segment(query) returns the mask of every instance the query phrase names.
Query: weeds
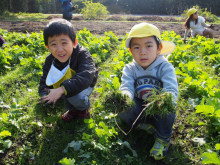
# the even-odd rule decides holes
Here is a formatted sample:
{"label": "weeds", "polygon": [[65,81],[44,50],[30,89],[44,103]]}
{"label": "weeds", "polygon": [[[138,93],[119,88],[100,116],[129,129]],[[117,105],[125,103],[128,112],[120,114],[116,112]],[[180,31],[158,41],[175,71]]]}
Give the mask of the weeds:
{"label": "weeds", "polygon": [[[123,97],[118,90],[120,86],[120,81],[122,69],[126,64],[132,61],[132,57],[129,51],[125,47],[125,40],[119,42],[117,37],[111,32],[107,33],[106,36],[94,36],[89,31],[85,30],[78,33],[79,40],[92,54],[100,70],[100,74],[97,86],[92,96],[91,113],[93,118],[83,121],[72,121],[69,123],[63,123],[60,116],[65,111],[62,101],[58,103],[55,109],[37,104],[38,95],[37,90],[39,80],[44,59],[48,53],[43,45],[42,34],[35,33],[25,35],[18,33],[10,33],[6,31],[0,30],[0,34],[7,38],[9,42],[1,51],[0,60],[1,71],[0,82],[0,154],[1,158],[0,163],[5,164],[69,164],[151,164],[159,164],[148,157],[148,153],[153,144],[153,137],[149,137],[143,132],[134,129],[129,136],[124,136],[117,127],[114,120],[118,112],[125,110],[132,106],[132,101]],[[167,40],[174,41],[177,45],[176,49],[168,58],[171,63],[175,66],[178,80],[180,95],[177,108],[177,117],[174,127],[174,131],[171,148],[170,152],[166,158],[159,163],[165,164],[192,164],[211,163],[218,163],[219,153],[219,71],[218,66],[219,63],[219,43],[213,43],[213,40],[198,36],[189,40],[187,44],[182,43],[181,37],[172,32],[165,32],[162,36]],[[165,114],[176,111],[175,107],[172,103],[172,96],[168,93],[155,93],[149,99],[146,104],[151,103],[146,111],[146,115]],[[195,137],[204,139],[205,144],[198,146],[193,140]]]}
{"label": "weeds", "polygon": [[153,116],[158,115],[162,117],[163,116],[165,116],[171,113],[175,113],[176,112],[176,108],[173,102],[173,97],[171,93],[165,92],[161,92],[159,93],[155,91],[153,91],[151,96],[149,96],[145,102],[146,102],[146,105],[148,105],[144,113],[145,115],[143,116]]}

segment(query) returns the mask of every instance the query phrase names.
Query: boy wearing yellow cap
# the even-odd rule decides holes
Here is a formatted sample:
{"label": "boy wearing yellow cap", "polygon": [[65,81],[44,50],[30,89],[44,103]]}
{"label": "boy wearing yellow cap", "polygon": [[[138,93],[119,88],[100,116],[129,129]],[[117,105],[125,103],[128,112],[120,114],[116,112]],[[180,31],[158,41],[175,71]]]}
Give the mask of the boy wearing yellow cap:
{"label": "boy wearing yellow cap", "polygon": [[97,80],[97,71],[95,65],[91,56],[89,52],[84,48],[80,46],[77,41],[73,26],[69,21],[62,19],[57,19],[50,22],[46,27],[43,32],[45,44],[51,54],[47,56],[43,68],[43,75],[40,80],[39,93],[41,97],[40,103],[51,104],[55,107],[55,103],[61,98],[66,99],[68,111],[61,116],[64,121],[69,121],[75,118],[87,118],[90,116],[88,110],[90,106],[89,97],[93,90],[95,84]]}
{"label": "boy wearing yellow cap", "polygon": [[204,36],[209,38],[213,38],[213,30],[209,28],[213,28],[213,25],[209,25],[205,23],[205,19],[201,16],[198,16],[198,12],[197,9],[193,8],[192,8],[187,11],[188,18],[186,20],[184,24],[185,30],[184,39],[183,39],[185,42],[188,35],[190,28],[191,30],[191,36],[194,37],[197,35],[199,35]]}
{"label": "boy wearing yellow cap", "polygon": [[[167,60],[164,56],[170,54],[175,48],[175,44],[171,42],[165,41],[161,41],[160,33],[159,29],[155,26],[151,24],[147,23],[141,23],[132,27],[130,32],[126,41],[126,46],[132,54],[133,58],[133,63],[128,64],[124,67],[121,80],[122,80],[120,89],[122,93],[132,99],[136,103],[134,107],[119,114],[119,116],[124,122],[130,126],[133,124],[144,107],[143,104],[147,97],[152,94],[152,90],[156,89],[171,93],[173,97],[173,102],[175,105],[178,95],[178,86],[174,67]],[[144,121],[144,123],[139,120],[137,128],[143,129],[150,133],[154,134],[156,140],[149,154],[157,160],[163,159],[168,149],[170,143],[170,139],[172,134],[172,128],[175,118],[175,114],[170,114],[164,117],[158,116],[150,117],[149,115]]]}

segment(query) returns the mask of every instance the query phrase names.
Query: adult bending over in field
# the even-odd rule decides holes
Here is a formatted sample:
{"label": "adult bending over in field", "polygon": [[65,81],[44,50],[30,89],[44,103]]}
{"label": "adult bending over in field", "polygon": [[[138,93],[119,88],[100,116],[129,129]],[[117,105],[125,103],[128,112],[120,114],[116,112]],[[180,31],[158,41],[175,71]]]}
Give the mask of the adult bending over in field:
{"label": "adult bending over in field", "polygon": [[63,17],[63,19],[65,19],[69,21],[72,19],[72,14],[74,9],[75,11],[76,7],[77,6],[73,6],[71,0],[60,0],[58,1],[62,2]]}
{"label": "adult bending over in field", "polygon": [[[144,107],[145,100],[151,95],[153,90],[163,91],[172,95],[171,105],[176,103],[178,95],[178,87],[177,80],[174,67],[167,60],[163,55],[171,54],[175,48],[175,44],[171,42],[165,41],[161,41],[160,33],[159,29],[155,26],[151,24],[147,23],[141,23],[132,27],[131,31],[129,32],[128,37],[126,41],[126,46],[130,51],[133,57],[133,62],[125,65],[123,69],[121,81],[121,85],[120,89],[123,95],[133,100],[137,104],[133,107],[123,112],[119,113],[119,116],[127,125],[131,126],[136,120],[140,113],[141,114]],[[143,129],[147,132],[153,134],[156,140],[149,154],[157,160],[163,159],[167,151],[169,146],[172,133],[172,128],[175,118],[175,112],[173,113],[169,113],[164,116],[157,115],[153,116],[145,116],[143,122],[143,115],[137,123],[137,128]]]}
{"label": "adult bending over in field", "polygon": [[198,14],[197,9],[193,8],[190,8],[187,13],[188,17],[185,22],[184,26],[186,30],[185,29],[184,40],[183,38],[184,42],[185,42],[190,29],[191,29],[191,36],[194,37],[197,35],[199,35],[204,36],[209,38],[213,38],[213,30],[211,28],[215,27],[212,25],[208,25],[205,23],[205,19],[201,16],[198,16]]}
{"label": "adult bending over in field", "polygon": [[61,98],[67,101],[67,110],[62,116],[63,121],[69,121],[74,118],[89,118],[90,116],[89,109],[90,105],[89,96],[92,92],[96,83],[98,75],[98,71],[96,70],[95,65],[92,58],[90,54],[86,49],[79,45],[72,25],[69,21],[62,19],[57,19],[50,22],[46,27],[43,32],[45,44],[51,54],[47,56],[43,67],[43,75],[40,80],[39,91],[41,98],[40,103],[53,104],[53,108],[56,102]]}

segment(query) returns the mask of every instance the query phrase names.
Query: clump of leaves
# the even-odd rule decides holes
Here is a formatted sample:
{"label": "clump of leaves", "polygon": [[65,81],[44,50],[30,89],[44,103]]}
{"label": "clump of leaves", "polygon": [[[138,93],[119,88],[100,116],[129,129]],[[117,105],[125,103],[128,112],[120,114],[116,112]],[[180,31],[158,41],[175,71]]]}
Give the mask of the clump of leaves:
{"label": "clump of leaves", "polygon": [[145,113],[144,111],[144,116],[153,116],[158,115],[163,116],[167,115],[171,113],[175,113],[176,109],[176,107],[173,103],[173,97],[171,93],[165,92],[159,92],[153,91],[151,96],[148,97],[145,102],[146,104],[144,110],[146,107]]}
{"label": "clump of leaves", "polygon": [[122,94],[121,91],[113,91],[115,92],[111,92],[106,96],[105,101],[105,103],[104,104],[107,109],[114,109],[117,113],[122,111],[125,110],[129,109],[133,106],[134,106],[135,103],[127,96]]}

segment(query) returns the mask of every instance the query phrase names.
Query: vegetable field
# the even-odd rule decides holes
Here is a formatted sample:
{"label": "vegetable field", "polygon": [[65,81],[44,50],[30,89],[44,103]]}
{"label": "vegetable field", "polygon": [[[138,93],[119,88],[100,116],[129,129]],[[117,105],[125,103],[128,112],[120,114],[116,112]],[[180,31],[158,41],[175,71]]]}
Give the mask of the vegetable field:
{"label": "vegetable field", "polygon": [[164,31],[162,35],[162,39],[172,41],[176,44],[176,50],[167,58],[175,66],[179,87],[179,96],[173,135],[170,149],[166,158],[161,161],[156,161],[149,157],[149,152],[154,142],[153,137],[140,130],[132,130],[130,134],[126,136],[121,132],[117,126],[116,122],[125,130],[130,130],[118,120],[117,113],[127,108],[117,93],[120,86],[120,79],[124,65],[132,61],[132,57],[128,49],[125,48],[125,36],[117,36],[112,32],[107,32],[103,35],[93,35],[89,30],[85,29],[78,31],[77,36],[79,43],[88,49],[94,59],[96,65],[100,72],[98,82],[94,91],[91,97],[91,118],[83,121],[77,120],[65,123],[61,120],[61,116],[65,111],[63,102],[59,101],[54,109],[50,106],[45,107],[41,105],[37,104],[39,98],[38,93],[38,85],[40,77],[42,73],[42,66],[46,57],[49,53],[44,45],[42,33],[38,33],[34,32],[25,34],[21,33],[10,32],[0,29],[0,35],[8,42],[0,51],[0,164],[45,164],[80,165],[95,164],[99,165],[104,164],[118,164],[122,165],[133,164],[166,165],[170,164],[174,165],[187,164],[220,164],[220,86],[219,82],[220,78],[220,44],[219,40],[207,39],[203,37],[190,38],[186,44],[182,41],[181,36],[172,31]]}

